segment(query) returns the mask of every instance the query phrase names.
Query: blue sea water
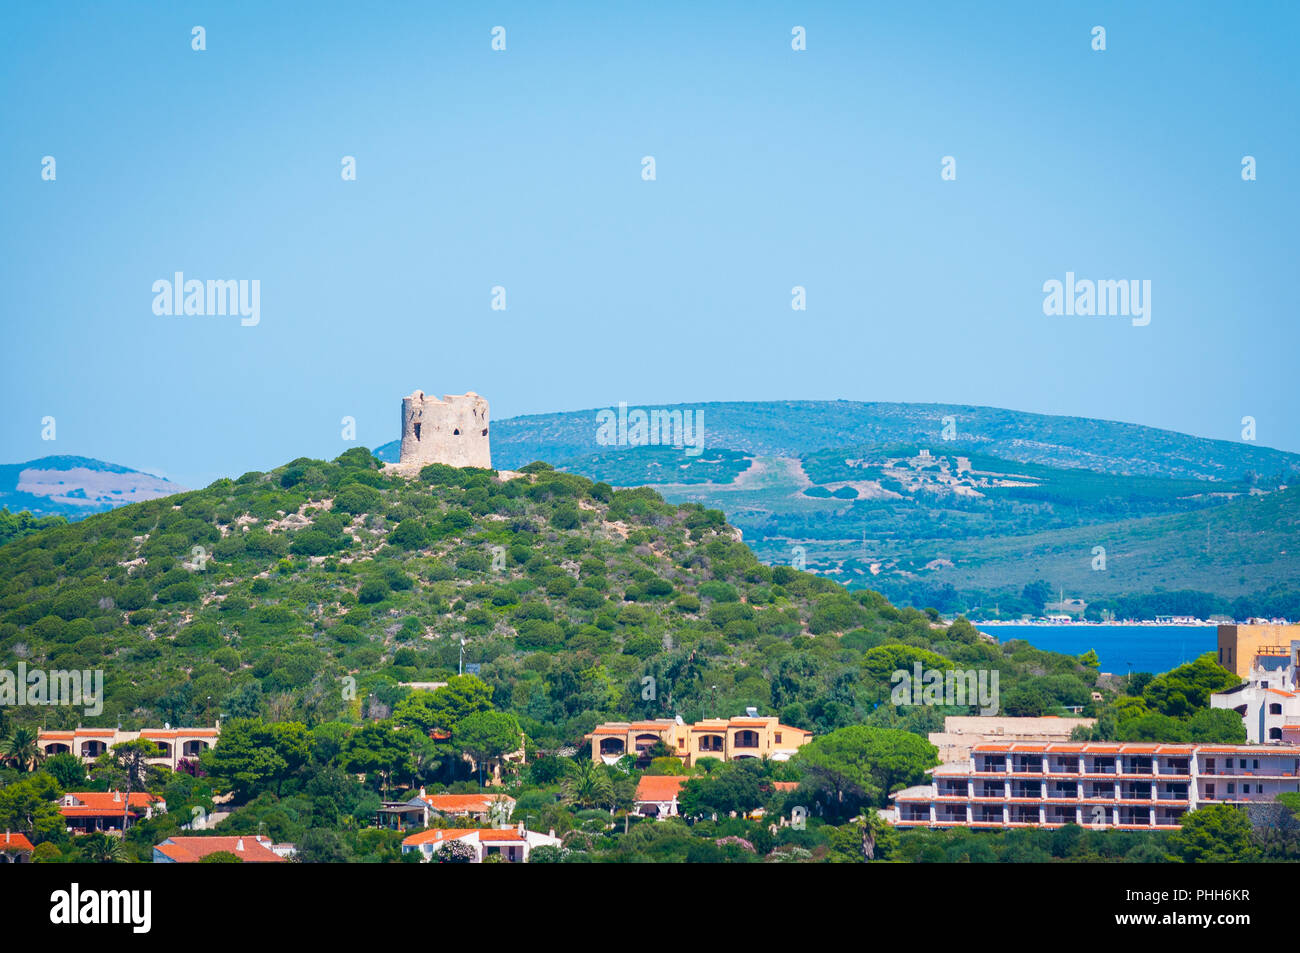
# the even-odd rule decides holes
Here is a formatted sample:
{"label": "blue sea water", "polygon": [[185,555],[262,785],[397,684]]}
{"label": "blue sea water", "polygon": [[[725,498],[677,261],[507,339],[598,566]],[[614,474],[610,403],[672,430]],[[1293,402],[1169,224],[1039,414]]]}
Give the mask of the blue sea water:
{"label": "blue sea water", "polygon": [[1078,656],[1092,648],[1100,658],[1100,671],[1123,675],[1130,671],[1162,673],[1217,649],[1217,630],[1215,626],[1159,625],[1056,625],[990,625],[980,629],[1002,643],[1020,638],[1040,649]]}

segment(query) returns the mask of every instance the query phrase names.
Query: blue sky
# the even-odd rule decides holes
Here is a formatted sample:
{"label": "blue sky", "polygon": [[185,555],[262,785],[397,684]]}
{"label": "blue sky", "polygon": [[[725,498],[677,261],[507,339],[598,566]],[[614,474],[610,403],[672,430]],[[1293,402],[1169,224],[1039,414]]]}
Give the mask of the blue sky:
{"label": "blue sky", "polygon": [[[1291,4],[955,3],[873,5],[804,3],[489,5],[167,4],[5,7],[0,46],[3,367],[0,462],[68,452],[155,471],[192,486],[301,457],[341,453],[340,418],[356,417],[358,442],[374,447],[399,435],[399,398],[413,390],[487,395],[495,417],[631,403],[828,398],[958,402],[1128,421],[1236,440],[1245,414],[1257,418],[1259,443],[1300,452],[1295,393],[1297,77],[1291,49],[1300,17]],[[1070,271],[1082,278],[1151,280],[1153,320],[1043,315],[1043,282]],[[261,319],[155,316],[151,285],[179,270],[189,278],[260,280]],[[807,287],[807,312],[790,310],[792,286]],[[1241,181],[1242,156],[1257,157],[1258,181]],[[807,28],[807,51],[790,50],[792,26]],[[506,287],[507,311],[490,310],[492,286]],[[357,181],[341,180],[342,156],[356,156]],[[1107,28],[1107,51],[1091,50],[1092,26]],[[641,180],[642,156],[656,157],[657,181]],[[41,441],[42,417],[56,417],[57,440]],[[939,178],[944,155],[956,157],[957,180]],[[191,50],[192,26],[206,28],[206,51]],[[56,157],[56,181],[41,180],[43,156]],[[495,25],[506,27],[506,51],[490,49]]]}

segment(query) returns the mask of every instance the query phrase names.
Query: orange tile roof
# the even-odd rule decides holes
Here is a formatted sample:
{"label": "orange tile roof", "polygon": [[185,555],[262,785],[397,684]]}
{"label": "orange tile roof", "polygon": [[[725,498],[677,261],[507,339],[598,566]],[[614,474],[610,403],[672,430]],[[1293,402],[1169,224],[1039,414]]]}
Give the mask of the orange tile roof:
{"label": "orange tile roof", "polygon": [[286,862],[284,858],[275,853],[251,835],[241,836],[179,836],[170,838],[156,846],[157,850],[172,860],[181,863],[195,863],[212,853],[229,852],[246,862]]}
{"label": "orange tile roof", "polygon": [[522,843],[526,841],[526,835],[515,828],[496,829],[490,828],[472,828],[470,829],[431,829],[413,834],[403,839],[402,846],[418,846],[428,843],[438,844],[477,835],[479,843],[510,842]]}
{"label": "orange tile roof", "polygon": [[683,776],[665,776],[643,775],[638,782],[634,798],[635,801],[664,802],[675,800],[687,779]]}
{"label": "orange tile roof", "polygon": [[[120,792],[66,792],[64,797],[71,796],[81,803],[76,805],[60,805],[60,813],[67,817],[121,816],[124,807]],[[151,805],[163,801],[161,797],[144,792],[132,792],[128,798],[134,814],[144,810]]]}
{"label": "orange tile roof", "polygon": [[776,781],[772,783],[775,790],[785,792],[797,790],[799,786],[799,782],[783,781]]}
{"label": "orange tile roof", "polygon": [[478,832],[480,842],[498,842],[505,841],[522,842],[526,840],[525,835],[516,829],[502,829],[498,830],[494,829],[480,829]]}
{"label": "orange tile roof", "polygon": [[5,831],[3,835],[0,835],[0,851],[32,851],[34,848],[30,840],[20,833],[12,833]]}
{"label": "orange tile roof", "polygon": [[483,794],[426,794],[419,798],[437,810],[441,811],[458,812],[487,810],[491,808],[494,802],[501,800],[508,806],[513,804],[513,799],[499,795]]}
{"label": "orange tile roof", "polygon": [[431,829],[407,836],[402,842],[402,846],[417,846],[427,843],[440,843],[444,841],[459,839],[476,833],[478,829]]}

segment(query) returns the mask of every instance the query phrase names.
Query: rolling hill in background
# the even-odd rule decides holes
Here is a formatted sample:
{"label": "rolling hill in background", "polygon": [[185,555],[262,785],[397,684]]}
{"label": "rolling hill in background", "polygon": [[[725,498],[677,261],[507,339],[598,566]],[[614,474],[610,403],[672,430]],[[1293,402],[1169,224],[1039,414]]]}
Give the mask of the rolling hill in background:
{"label": "rolling hill in background", "polygon": [[6,508],[13,513],[28,511],[37,516],[57,515],[75,519],[129,503],[152,499],[183,491],[185,488],[165,479],[119,465],[79,456],[53,455],[21,463],[0,465],[0,508]]}
{"label": "rolling hill in background", "polygon": [[[727,402],[663,405],[664,410],[702,410],[706,450],[731,449],[758,456],[793,457],[833,447],[925,443],[937,446],[943,441],[944,417],[954,417],[955,442],[1000,458],[1063,467],[1084,468],[1106,473],[1187,478],[1238,479],[1250,472],[1273,475],[1300,468],[1300,455],[1251,444],[1211,440],[1139,425],[1075,417],[1052,416],[968,405],[837,401],[787,401],[783,402]],[[535,460],[569,460],[614,449],[595,445],[596,409],[504,419],[492,423],[493,465],[511,469]],[[375,451],[380,460],[396,459],[396,440]]]}
{"label": "rolling hill in background", "polygon": [[[721,509],[766,563],[804,561],[809,568],[852,586],[871,586],[903,604],[934,605],[946,612],[1002,604],[1014,615],[1043,608],[1016,602],[1025,586],[1043,579],[1055,590],[1121,612],[1234,612],[1290,612],[1290,591],[1300,589],[1299,490],[1286,488],[1300,477],[1300,455],[1251,444],[1211,440],[1132,424],[959,405],[825,401],[671,405],[664,410],[703,411],[704,452],[693,457],[674,447],[597,446],[595,410],[520,417],[493,423],[493,463],[513,469],[538,458],[614,486],[651,485],[669,500]],[[1187,591],[1215,596],[1218,602],[1171,596],[1137,611],[1123,597]],[[397,459],[397,441],[376,450],[380,459]]]}

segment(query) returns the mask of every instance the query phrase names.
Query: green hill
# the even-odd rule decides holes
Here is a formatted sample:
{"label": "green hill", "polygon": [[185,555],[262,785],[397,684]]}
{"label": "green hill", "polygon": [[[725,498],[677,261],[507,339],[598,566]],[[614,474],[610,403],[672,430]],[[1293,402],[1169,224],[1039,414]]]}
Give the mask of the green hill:
{"label": "green hill", "polygon": [[[576,744],[598,721],[618,717],[700,716],[755,707],[822,732],[848,723],[894,723],[887,673],[871,668],[872,649],[890,644],[934,651],[972,667],[1001,669],[1003,693],[1044,670],[1061,676],[1044,697],[1049,705],[1086,703],[1093,676],[1073,659],[1022,649],[1015,656],[980,638],[968,624],[937,628],[925,613],[896,609],[874,592],[849,593],[832,580],[761,563],[716,510],[667,504],[653,490],[619,490],[537,464],[525,476],[502,483],[493,472],[432,467],[412,481],[376,470],[367,451],[354,449],[333,462],[301,459],[279,468],[36,532],[0,548],[0,654],[35,667],[105,670],[108,685],[103,724],[199,723],[268,711],[313,722],[390,708],[406,693],[403,682],[445,679],[456,672],[461,653],[493,688],[498,707],[516,713],[530,738],[545,746]],[[39,712],[49,727],[82,721],[80,710],[59,708]]]}

